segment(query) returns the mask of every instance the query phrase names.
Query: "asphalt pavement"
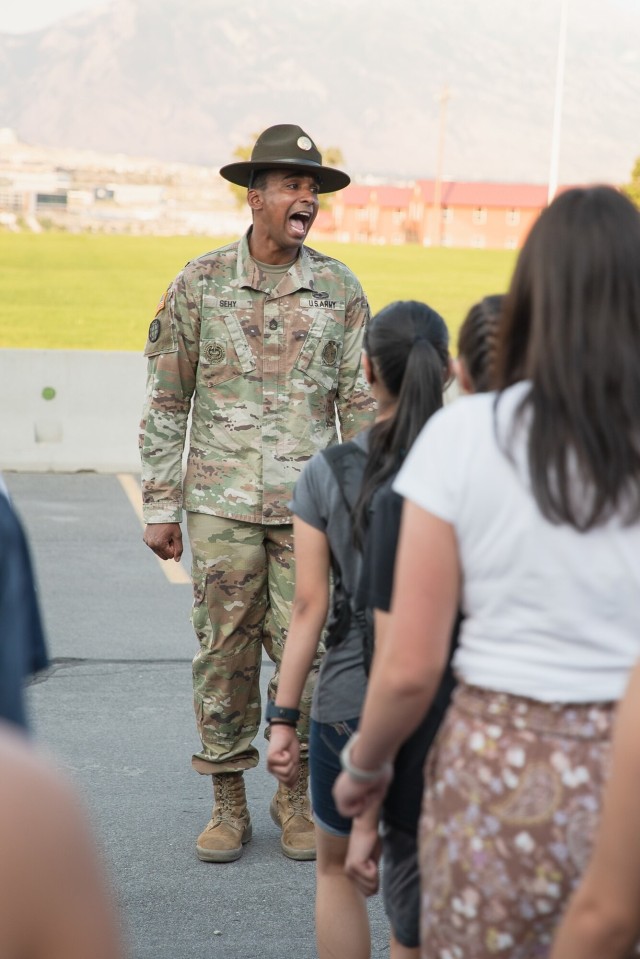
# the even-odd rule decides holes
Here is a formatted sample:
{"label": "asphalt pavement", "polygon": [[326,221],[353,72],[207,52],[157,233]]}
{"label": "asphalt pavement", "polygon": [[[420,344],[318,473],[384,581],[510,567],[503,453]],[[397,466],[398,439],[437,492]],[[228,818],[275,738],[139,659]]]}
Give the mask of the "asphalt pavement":
{"label": "asphalt pavement", "polygon": [[[29,537],[53,667],[27,689],[34,738],[72,778],[85,802],[120,905],[129,959],[315,959],[313,919],[315,864],[287,860],[280,851],[279,834],[267,811],[276,784],[264,767],[265,740],[260,733],[261,764],[245,776],[255,835],[240,860],[227,864],[201,864],[195,854],[195,839],[209,818],[212,799],[211,780],[192,771],[189,758],[199,745],[191,705],[191,659],[197,646],[189,621],[191,590],[188,582],[170,582],[161,565],[141,541],[141,524],[118,476],[93,473],[57,474],[5,473],[5,479]],[[388,931],[379,896],[370,901],[374,957],[388,955]],[[265,656],[261,678],[263,695],[273,667]],[[188,549],[182,564],[186,574],[189,564]]]}

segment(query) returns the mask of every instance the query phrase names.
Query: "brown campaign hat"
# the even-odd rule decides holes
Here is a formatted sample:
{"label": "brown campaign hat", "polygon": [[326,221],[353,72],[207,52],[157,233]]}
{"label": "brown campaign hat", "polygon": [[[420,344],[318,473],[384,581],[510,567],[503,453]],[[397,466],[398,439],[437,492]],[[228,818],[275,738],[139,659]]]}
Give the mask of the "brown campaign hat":
{"label": "brown campaign hat", "polygon": [[220,169],[221,176],[233,183],[247,188],[250,184],[252,174],[258,171],[275,169],[302,170],[319,178],[319,192],[324,193],[337,191],[347,186],[350,182],[349,176],[342,171],[322,165],[322,156],[312,140],[300,126],[288,124],[280,124],[268,128],[258,137],[252,152],[250,161],[240,161],[226,165]]}

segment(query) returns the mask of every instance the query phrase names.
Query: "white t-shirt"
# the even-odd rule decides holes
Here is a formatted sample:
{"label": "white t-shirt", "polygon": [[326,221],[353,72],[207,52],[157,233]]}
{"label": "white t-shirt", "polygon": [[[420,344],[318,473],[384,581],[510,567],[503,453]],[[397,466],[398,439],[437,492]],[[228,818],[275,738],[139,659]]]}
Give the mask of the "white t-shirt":
{"label": "white t-shirt", "polygon": [[[458,676],[467,683],[549,702],[584,702],[620,699],[630,670],[640,656],[640,522],[624,527],[615,519],[584,534],[571,526],[552,524],[542,516],[530,491],[526,463],[526,426],[520,429],[513,446],[515,466],[499,448],[496,438],[495,392],[461,398],[431,418],[414,445],[394,486],[401,495],[454,526],[463,570],[462,603],[465,617],[453,666]],[[497,429],[500,436],[509,435],[515,409],[529,387],[523,382],[504,392],[497,406]]]}

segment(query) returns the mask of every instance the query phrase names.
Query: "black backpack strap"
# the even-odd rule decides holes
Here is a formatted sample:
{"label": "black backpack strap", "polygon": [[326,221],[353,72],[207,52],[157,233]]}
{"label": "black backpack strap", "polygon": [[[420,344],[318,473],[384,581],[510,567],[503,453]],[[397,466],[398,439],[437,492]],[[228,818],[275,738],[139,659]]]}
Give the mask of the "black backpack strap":
{"label": "black backpack strap", "polygon": [[331,469],[341,493],[346,506],[349,517],[353,520],[353,511],[359,494],[362,481],[362,473],[367,456],[365,450],[353,441],[334,445],[321,452]]}
{"label": "black backpack strap", "polygon": [[[350,523],[353,521],[353,512],[361,486],[363,470],[367,455],[364,449],[355,442],[352,441],[327,448],[321,452],[332,471],[344,502]],[[339,566],[332,558],[333,584],[332,606],[326,633],[325,644],[328,649],[340,642],[347,634],[354,614],[352,597],[346,589]]]}

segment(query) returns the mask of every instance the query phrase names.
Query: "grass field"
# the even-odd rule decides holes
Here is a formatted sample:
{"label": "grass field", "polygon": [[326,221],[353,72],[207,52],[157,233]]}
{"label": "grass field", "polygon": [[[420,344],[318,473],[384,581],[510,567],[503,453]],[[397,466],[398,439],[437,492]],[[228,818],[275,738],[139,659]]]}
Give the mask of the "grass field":
{"label": "grass field", "polygon": [[[143,350],[149,323],[162,292],[186,261],[227,241],[223,238],[178,237],[168,238],[55,234],[0,233],[0,347],[51,349]],[[453,338],[469,306],[484,294],[504,291],[516,258],[512,251],[429,249],[415,246],[389,247],[311,242],[313,246],[345,262],[360,278],[374,311],[392,300],[414,298],[426,301],[446,318]]]}

